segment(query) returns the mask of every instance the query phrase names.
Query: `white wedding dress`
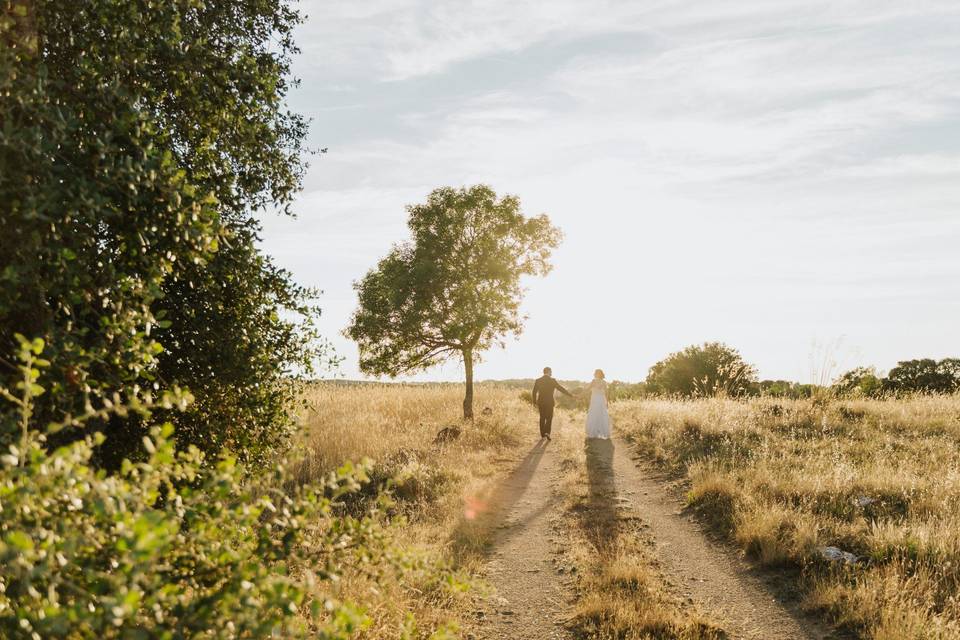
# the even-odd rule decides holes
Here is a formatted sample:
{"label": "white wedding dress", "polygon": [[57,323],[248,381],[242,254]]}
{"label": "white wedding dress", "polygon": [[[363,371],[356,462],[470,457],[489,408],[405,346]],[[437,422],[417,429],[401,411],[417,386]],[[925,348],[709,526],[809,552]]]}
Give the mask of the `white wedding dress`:
{"label": "white wedding dress", "polygon": [[611,432],[611,423],[608,411],[606,394],[607,384],[603,379],[594,379],[590,384],[591,393],[590,404],[586,420],[586,438],[610,438]]}

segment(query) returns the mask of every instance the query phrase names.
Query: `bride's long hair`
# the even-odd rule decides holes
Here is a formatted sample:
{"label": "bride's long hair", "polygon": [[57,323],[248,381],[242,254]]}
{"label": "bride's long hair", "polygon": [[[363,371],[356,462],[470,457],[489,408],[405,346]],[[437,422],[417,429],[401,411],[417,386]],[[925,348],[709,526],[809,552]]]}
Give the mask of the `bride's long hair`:
{"label": "bride's long hair", "polygon": [[605,375],[602,369],[596,369],[594,373],[594,379],[601,379],[601,380],[605,379]]}

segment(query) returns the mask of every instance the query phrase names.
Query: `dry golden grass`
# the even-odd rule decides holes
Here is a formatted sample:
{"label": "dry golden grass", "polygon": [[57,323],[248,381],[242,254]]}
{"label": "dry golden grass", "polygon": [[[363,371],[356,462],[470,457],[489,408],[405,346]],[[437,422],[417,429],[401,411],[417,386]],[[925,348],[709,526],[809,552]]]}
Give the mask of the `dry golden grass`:
{"label": "dry golden grass", "polygon": [[[763,564],[804,568],[807,608],[829,614],[842,626],[865,638],[888,640],[960,638],[960,396],[892,400],[776,401],[772,400],[630,401],[612,404],[613,420],[644,454],[690,480],[689,500],[709,521]],[[820,558],[820,548],[833,545],[865,558],[855,566],[837,567]]]}
{"label": "dry golden grass", "polygon": [[[401,450],[431,450],[437,431],[447,426],[461,426],[462,399],[463,389],[458,385],[347,385],[328,383],[319,383],[309,387],[305,395],[309,407],[303,419],[304,424],[302,445],[309,454],[301,473],[306,477],[321,475],[336,467],[346,460],[358,460],[364,457],[383,459]],[[478,416],[474,427],[465,429],[463,437],[445,449],[448,458],[456,458],[478,448],[485,450],[512,444],[516,436],[517,422],[529,421],[529,408],[519,399],[516,390],[479,385],[476,392],[475,406]],[[482,415],[483,407],[492,410],[490,417]]]}
{"label": "dry golden grass", "polygon": [[[490,536],[478,517],[487,506],[485,497],[520,456],[521,428],[535,429],[530,406],[520,400],[517,390],[480,385],[476,391],[476,420],[473,424],[461,422],[462,387],[454,385],[358,385],[316,384],[305,390],[309,409],[305,412],[295,471],[301,481],[318,479],[349,460],[371,459],[373,486],[390,481],[395,501],[394,518],[403,517],[402,526],[394,530],[395,544],[409,559],[392,577],[355,572],[344,577],[339,597],[364,604],[374,624],[358,637],[383,639],[426,637],[446,621],[457,622],[467,601],[460,596],[459,578],[469,579]],[[462,429],[461,436],[448,444],[434,444],[438,431],[450,425]],[[416,617],[419,629],[414,632],[406,619],[409,613]]]}

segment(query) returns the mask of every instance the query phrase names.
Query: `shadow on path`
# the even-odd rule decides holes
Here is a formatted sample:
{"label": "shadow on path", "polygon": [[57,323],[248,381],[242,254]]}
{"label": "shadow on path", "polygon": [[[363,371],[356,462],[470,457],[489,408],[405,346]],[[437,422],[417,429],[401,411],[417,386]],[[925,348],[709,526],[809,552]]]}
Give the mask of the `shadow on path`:
{"label": "shadow on path", "polygon": [[[459,562],[486,554],[492,542],[491,529],[501,516],[506,516],[523,496],[535,473],[550,442],[542,439],[531,448],[510,475],[501,482],[489,497],[466,495],[463,515],[459,524],[450,536],[450,544],[453,557]],[[526,521],[535,518],[547,508],[546,503],[532,513],[526,515],[523,519],[512,521],[511,524],[521,525]],[[513,528],[522,530],[522,525]]]}
{"label": "shadow on path", "polygon": [[581,520],[580,525],[585,532],[588,540],[598,551],[616,541],[620,533],[617,509],[617,494],[614,476],[614,443],[612,439],[586,438],[584,444],[588,485],[588,494],[584,503],[575,509]]}

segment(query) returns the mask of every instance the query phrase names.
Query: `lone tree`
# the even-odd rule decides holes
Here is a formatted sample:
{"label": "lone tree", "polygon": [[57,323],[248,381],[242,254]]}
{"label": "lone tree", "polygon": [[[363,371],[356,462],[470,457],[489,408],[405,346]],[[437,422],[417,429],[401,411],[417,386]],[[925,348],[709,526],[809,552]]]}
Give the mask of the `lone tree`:
{"label": "lone tree", "polygon": [[690,346],[681,351],[673,353],[651,367],[646,382],[648,392],[658,394],[686,396],[742,395],[757,383],[757,372],[753,366],[745,362],[738,351],[724,344],[716,342]]}
{"label": "lone tree", "polygon": [[478,185],[467,188],[440,188],[433,191],[425,203],[407,207],[412,240],[396,245],[355,287],[360,303],[345,334],[357,342],[360,350],[360,369],[367,373],[394,376],[427,368],[451,357],[461,357],[464,366],[466,387],[463,408],[464,418],[473,418],[473,372],[478,353],[523,330],[519,307],[524,292],[521,275],[545,275],[552,269],[548,259],[563,237],[544,214],[529,219],[522,214],[517,196],[498,197],[488,185]]}

